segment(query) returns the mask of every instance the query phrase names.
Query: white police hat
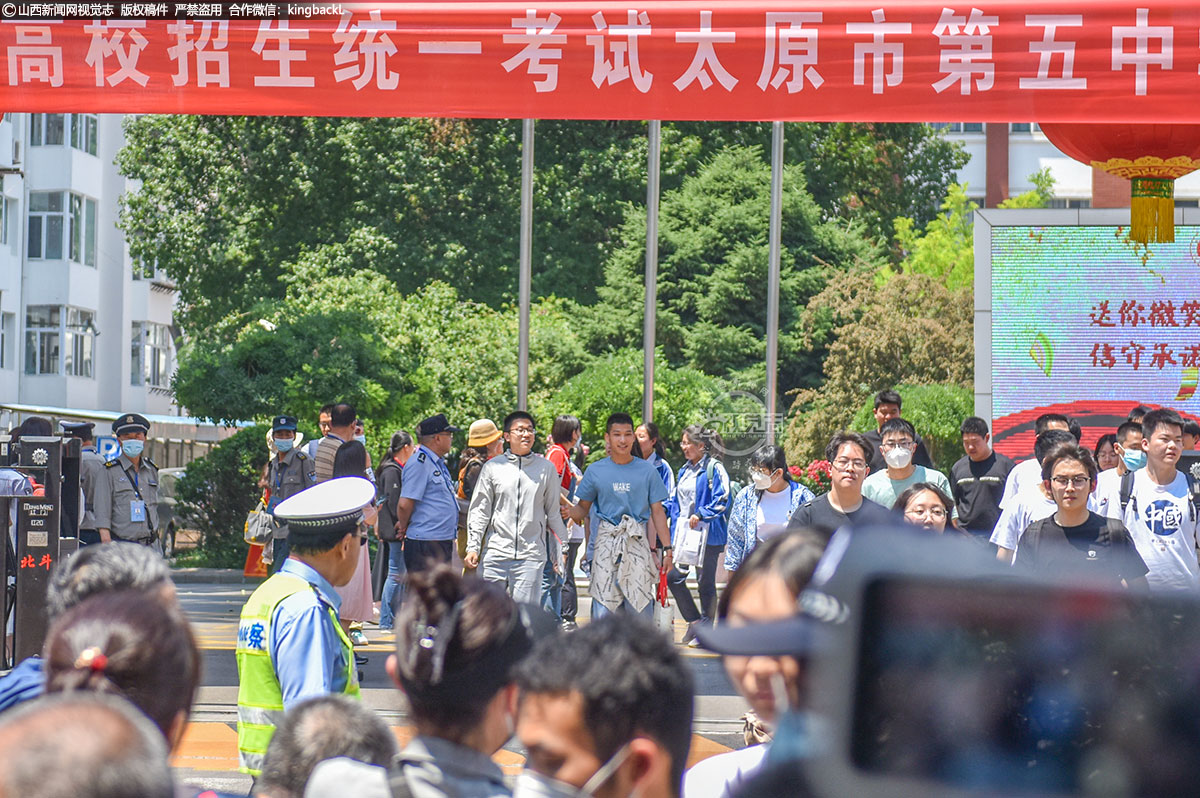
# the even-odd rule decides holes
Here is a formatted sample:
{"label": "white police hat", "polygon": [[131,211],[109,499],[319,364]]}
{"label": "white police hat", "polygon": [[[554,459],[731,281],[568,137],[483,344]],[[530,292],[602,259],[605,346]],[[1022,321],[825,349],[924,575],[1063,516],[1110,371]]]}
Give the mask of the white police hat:
{"label": "white police hat", "polygon": [[319,483],[281,502],[274,510],[274,517],[288,525],[289,534],[298,533],[304,536],[318,536],[330,533],[345,534],[353,530],[362,519],[362,509],[375,499],[375,486],[368,480],[361,477],[342,477]]}

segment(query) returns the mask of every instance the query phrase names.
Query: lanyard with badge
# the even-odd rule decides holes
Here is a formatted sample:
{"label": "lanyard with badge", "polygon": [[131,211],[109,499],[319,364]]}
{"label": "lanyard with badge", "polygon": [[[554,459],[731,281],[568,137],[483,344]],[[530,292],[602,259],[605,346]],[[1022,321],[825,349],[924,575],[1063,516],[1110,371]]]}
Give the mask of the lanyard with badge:
{"label": "lanyard with badge", "polygon": [[130,501],[130,520],[133,522],[146,522],[149,529],[149,524],[147,520],[146,505],[139,488],[137,473],[132,473],[127,469],[123,469],[125,472],[138,498]]}

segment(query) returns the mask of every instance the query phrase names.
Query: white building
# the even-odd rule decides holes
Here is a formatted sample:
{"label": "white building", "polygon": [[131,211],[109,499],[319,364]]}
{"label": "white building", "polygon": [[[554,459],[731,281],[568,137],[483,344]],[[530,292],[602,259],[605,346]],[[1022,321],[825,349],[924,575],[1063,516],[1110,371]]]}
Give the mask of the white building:
{"label": "white building", "polygon": [[22,405],[177,416],[169,388],[175,360],[171,326],[176,290],[165,276],[132,262],[123,234],[117,227],[120,197],[130,187],[113,162],[123,144],[122,115],[68,114],[4,114],[0,127],[0,171],[3,175],[3,201],[0,207],[0,402]]}
{"label": "white building", "polygon": [[[1035,188],[1028,177],[1047,167],[1055,182],[1053,208],[1087,208],[1093,206],[1093,168],[1067,156],[1050,142],[1036,123],[1012,123],[1005,125],[977,123],[943,123],[935,125],[946,131],[947,139],[961,142],[972,159],[957,174],[957,182],[967,184],[967,194],[982,207],[991,207],[1006,196],[1015,196]],[[1197,207],[1200,196],[1200,172],[1195,172],[1175,181],[1176,207]],[[1128,207],[1127,194],[1121,206]]]}

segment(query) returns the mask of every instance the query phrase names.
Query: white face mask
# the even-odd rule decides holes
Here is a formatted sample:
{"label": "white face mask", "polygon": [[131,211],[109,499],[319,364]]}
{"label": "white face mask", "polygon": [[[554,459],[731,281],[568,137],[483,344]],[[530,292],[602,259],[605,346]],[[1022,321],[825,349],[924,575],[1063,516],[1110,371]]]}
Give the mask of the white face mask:
{"label": "white face mask", "polygon": [[629,754],[629,745],[627,742],[580,788],[526,768],[517,777],[513,792],[513,798],[593,798],[594,791],[601,787],[625,761]]}
{"label": "white face mask", "polygon": [[761,491],[768,489],[774,482],[773,474],[766,474],[756,471],[751,473],[751,479],[755,489]]}
{"label": "white face mask", "polygon": [[887,466],[891,468],[899,469],[907,467],[912,462],[913,453],[907,449],[897,446],[888,451],[884,456]]}

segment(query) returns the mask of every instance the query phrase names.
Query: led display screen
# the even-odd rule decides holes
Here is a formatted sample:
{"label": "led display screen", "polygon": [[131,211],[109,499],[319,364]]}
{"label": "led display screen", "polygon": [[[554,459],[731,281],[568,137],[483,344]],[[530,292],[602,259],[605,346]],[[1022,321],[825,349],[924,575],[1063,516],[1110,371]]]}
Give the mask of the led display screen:
{"label": "led display screen", "polygon": [[1080,420],[1085,430],[1083,443],[1092,446],[1101,434],[1112,432],[1135,403],[1170,406],[1192,417],[1200,410],[1197,386],[1200,375],[1200,226],[1176,227],[1176,243],[1140,245],[1128,240],[1126,228],[1111,226],[996,226],[991,228],[992,404],[996,449],[1020,459],[1032,454],[1034,419],[1043,412],[1060,412]]}

